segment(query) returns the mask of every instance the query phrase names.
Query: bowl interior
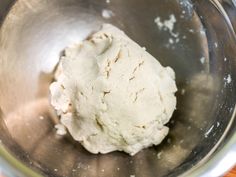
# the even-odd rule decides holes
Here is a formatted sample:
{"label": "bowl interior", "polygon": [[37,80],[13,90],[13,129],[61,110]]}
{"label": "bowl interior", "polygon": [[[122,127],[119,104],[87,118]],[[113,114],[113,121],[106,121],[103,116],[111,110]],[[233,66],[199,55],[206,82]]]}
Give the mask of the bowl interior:
{"label": "bowl interior", "polygon": [[[235,89],[233,80],[236,71],[232,64],[234,54],[233,45],[225,19],[209,1],[198,1],[174,0],[170,1],[156,0],[56,0],[45,1],[41,0],[17,0],[2,22],[0,34],[0,113],[1,123],[0,136],[3,146],[30,168],[45,176],[115,177],[135,175],[139,177],[175,176],[184,172],[196,164],[206,156],[219,141],[231,119],[235,100]],[[178,105],[169,125],[170,133],[161,145],[144,150],[133,157],[120,152],[116,152],[105,155],[92,155],[82,148],[79,143],[74,142],[70,136],[62,137],[56,135],[54,125],[59,121],[49,102],[49,92],[48,88],[53,79],[53,71],[64,48],[85,38],[94,31],[98,30],[102,23],[110,23],[118,27],[155,57],[165,66],[171,66],[176,72],[176,79],[178,88],[177,97]],[[161,28],[154,21],[158,16],[162,22],[169,19],[173,13],[177,21],[172,30]],[[110,15],[104,15],[104,11]]]}

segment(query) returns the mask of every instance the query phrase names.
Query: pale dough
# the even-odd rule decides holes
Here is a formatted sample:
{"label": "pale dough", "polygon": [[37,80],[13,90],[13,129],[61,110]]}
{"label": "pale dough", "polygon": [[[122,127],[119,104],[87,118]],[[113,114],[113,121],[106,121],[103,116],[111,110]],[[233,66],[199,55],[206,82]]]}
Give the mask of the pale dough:
{"label": "pale dough", "polygon": [[176,98],[174,94],[177,90],[175,82],[175,72],[169,67],[164,67],[152,56],[128,37],[119,29],[109,24],[105,24],[100,31],[94,34],[88,39],[65,50],[65,56],[61,58],[56,76],[56,81],[50,85],[51,99],[51,103],[60,117],[61,122],[68,130],[74,139],[80,142],[86,149],[92,153],[106,153],[118,150],[127,152],[132,156],[144,148],[160,144],[167,134],[169,129],[164,125],[169,121],[176,106]]}

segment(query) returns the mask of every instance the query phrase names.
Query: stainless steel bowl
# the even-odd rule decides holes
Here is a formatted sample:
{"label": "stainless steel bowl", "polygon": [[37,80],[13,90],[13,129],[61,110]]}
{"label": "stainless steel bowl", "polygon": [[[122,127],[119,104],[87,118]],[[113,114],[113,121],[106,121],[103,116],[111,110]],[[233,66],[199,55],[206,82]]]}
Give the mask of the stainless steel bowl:
{"label": "stainless steel bowl", "polygon": [[[109,0],[77,0],[0,0],[0,140],[0,168],[6,176],[38,176],[73,177],[128,177],[134,175],[138,177],[179,176],[220,176],[233,166],[236,161],[236,125],[235,114],[236,92],[236,40],[234,31],[236,14],[235,7],[235,1],[201,0]],[[121,152],[116,152],[105,155],[92,155],[82,148],[79,143],[74,142],[69,135],[65,137],[61,137],[55,134],[54,125],[59,121],[49,103],[48,87],[53,79],[53,70],[63,49],[67,46],[84,39],[92,32],[98,29],[102,23],[112,23],[126,32],[130,37],[141,45],[146,47],[149,52],[160,60],[163,65],[169,65],[175,69],[177,77],[178,93],[178,105],[172,120],[169,124],[170,133],[162,145],[144,150],[133,157]],[[174,30],[175,37],[168,31],[158,29],[153,20],[158,16],[162,19],[168,19],[170,14],[175,14],[177,21]],[[112,10],[114,14],[108,19],[101,16],[104,9]],[[174,39],[174,44],[169,43],[170,38]]]}

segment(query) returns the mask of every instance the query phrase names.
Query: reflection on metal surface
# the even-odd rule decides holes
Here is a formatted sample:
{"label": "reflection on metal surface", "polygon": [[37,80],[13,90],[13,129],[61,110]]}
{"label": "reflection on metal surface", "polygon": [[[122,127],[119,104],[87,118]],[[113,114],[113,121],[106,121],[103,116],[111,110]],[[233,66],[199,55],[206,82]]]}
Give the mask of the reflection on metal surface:
{"label": "reflection on metal surface", "polygon": [[[9,157],[5,155],[7,150],[24,164],[43,176],[64,176],[115,177],[135,175],[141,177],[172,176],[176,176],[203,164],[205,156],[211,159],[212,149],[224,147],[220,140],[223,134],[227,134],[225,141],[233,135],[225,131],[230,122],[236,100],[235,91],[236,64],[235,60],[236,52],[235,42],[232,38],[228,24],[216,8],[208,1],[202,1],[194,0],[194,4],[180,4],[184,1],[142,0],[115,0],[108,3],[104,0],[52,0],[48,1],[40,0],[18,0],[6,16],[6,8],[11,3],[1,4],[0,9],[1,18],[6,17],[0,29],[0,136],[2,143],[0,153],[10,162]],[[64,48],[87,37],[90,33],[98,29],[102,23],[111,23],[125,31],[131,38],[143,46],[166,66],[168,65],[175,69],[177,76],[178,94],[177,92],[178,102],[177,109],[169,125],[170,133],[162,145],[144,150],[133,157],[120,152],[116,152],[104,155],[92,155],[85,150],[69,136],[61,137],[55,134],[54,126],[58,120],[49,102],[48,87],[53,79],[53,70]],[[154,19],[158,16],[165,18],[174,13],[177,21],[174,32],[179,34],[179,42],[172,45],[168,45],[170,34],[157,28]],[[103,9],[111,10],[115,15],[108,19],[103,18],[101,14]],[[223,79],[230,75],[233,81],[228,83]],[[19,171],[19,162],[10,163]],[[31,175],[30,170],[22,172]],[[204,63],[199,59],[205,58]],[[10,169],[12,173],[18,171]],[[231,126],[235,128],[235,123]]]}
{"label": "reflection on metal surface", "polygon": [[231,166],[235,165],[236,153],[235,151],[233,151],[231,152],[226,154],[221,160],[219,164],[216,164],[215,168],[214,169],[216,170],[212,170],[209,174],[209,176],[218,176],[218,174],[222,174],[223,171],[223,173],[225,172],[225,168],[227,168],[225,164],[229,164],[227,165]]}

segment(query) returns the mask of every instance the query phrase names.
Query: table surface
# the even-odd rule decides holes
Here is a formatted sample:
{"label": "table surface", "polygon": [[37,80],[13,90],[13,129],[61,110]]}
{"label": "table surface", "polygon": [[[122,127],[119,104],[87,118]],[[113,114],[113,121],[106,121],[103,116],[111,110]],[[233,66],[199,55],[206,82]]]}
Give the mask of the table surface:
{"label": "table surface", "polygon": [[225,175],[225,177],[236,177],[236,166],[235,168],[230,171],[230,172]]}

